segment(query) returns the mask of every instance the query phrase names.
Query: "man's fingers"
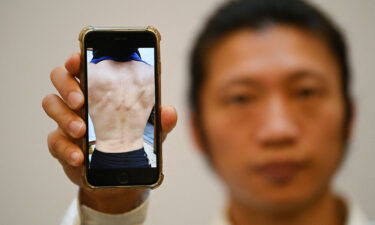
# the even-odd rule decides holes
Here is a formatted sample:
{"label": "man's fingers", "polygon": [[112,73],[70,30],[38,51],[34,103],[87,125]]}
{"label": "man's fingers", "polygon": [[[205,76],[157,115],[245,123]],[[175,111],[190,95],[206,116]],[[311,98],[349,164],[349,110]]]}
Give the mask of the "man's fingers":
{"label": "man's fingers", "polygon": [[84,157],[81,149],[76,146],[70,139],[65,136],[64,132],[59,128],[52,132],[48,136],[48,147],[51,154],[54,157],[59,161],[68,177],[77,185],[82,186],[82,183],[80,178],[82,166],[84,161]]}
{"label": "man's fingers", "polygon": [[66,62],[65,65],[66,70],[72,75],[75,76],[79,78],[80,68],[80,60],[81,62],[80,54],[78,53],[73,53]]}
{"label": "man's fingers", "polygon": [[57,122],[60,127],[68,134],[74,138],[79,138],[83,136],[85,132],[85,125],[83,120],[77,115],[63,102],[61,98],[54,94],[50,94],[43,99],[42,105],[47,115]]}
{"label": "man's fingers", "polygon": [[50,77],[53,84],[56,88],[62,97],[72,110],[73,109],[78,109],[83,105],[84,101],[84,97],[78,83],[75,79],[70,73],[70,72],[63,67],[56,67],[56,68],[52,70]]}
{"label": "man's fingers", "polygon": [[170,106],[162,106],[161,109],[161,118],[162,136],[162,140],[164,141],[167,135],[175,126],[177,122],[177,113],[174,107]]}
{"label": "man's fingers", "polygon": [[63,165],[64,167],[64,163],[68,164],[68,165],[76,167],[81,165],[83,161],[83,154],[80,148],[74,144],[67,138],[60,133],[57,129],[49,134],[47,139],[48,145],[49,150],[52,156],[58,159]]}

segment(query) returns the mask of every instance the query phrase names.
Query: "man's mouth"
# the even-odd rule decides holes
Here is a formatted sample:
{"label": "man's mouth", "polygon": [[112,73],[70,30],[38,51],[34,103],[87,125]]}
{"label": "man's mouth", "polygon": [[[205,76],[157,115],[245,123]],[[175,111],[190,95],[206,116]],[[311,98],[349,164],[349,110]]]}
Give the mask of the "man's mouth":
{"label": "man's mouth", "polygon": [[291,181],[297,174],[300,171],[304,168],[304,163],[297,161],[285,160],[287,161],[270,161],[262,164],[256,167],[256,172],[271,182],[276,183],[283,183]]}

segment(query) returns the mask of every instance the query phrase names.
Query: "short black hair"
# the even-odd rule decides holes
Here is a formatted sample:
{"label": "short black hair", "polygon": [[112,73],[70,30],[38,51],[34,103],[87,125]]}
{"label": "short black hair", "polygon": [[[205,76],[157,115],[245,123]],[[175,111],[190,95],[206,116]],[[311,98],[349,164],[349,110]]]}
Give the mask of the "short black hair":
{"label": "short black hair", "polygon": [[345,104],[345,120],[350,122],[352,115],[350,86],[350,72],[345,39],[339,28],[325,15],[315,7],[301,0],[232,0],[224,4],[210,17],[198,36],[192,50],[190,57],[190,75],[189,102],[193,112],[199,113],[200,109],[200,98],[201,88],[205,78],[205,63],[207,54],[215,44],[217,40],[230,33],[241,29],[248,28],[255,30],[259,30],[271,24],[282,24],[295,26],[304,30],[311,31],[323,39],[333,54],[337,59],[341,73],[342,92]]}

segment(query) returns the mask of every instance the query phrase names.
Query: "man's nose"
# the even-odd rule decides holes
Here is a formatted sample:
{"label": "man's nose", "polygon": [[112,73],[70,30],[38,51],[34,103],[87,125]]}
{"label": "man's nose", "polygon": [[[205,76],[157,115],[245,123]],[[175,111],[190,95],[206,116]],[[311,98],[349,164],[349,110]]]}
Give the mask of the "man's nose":
{"label": "man's nose", "polygon": [[293,116],[291,112],[292,110],[284,100],[280,98],[274,98],[269,101],[263,115],[257,134],[258,140],[263,147],[272,149],[273,148],[277,149],[279,148],[290,147],[295,144],[300,133],[296,120]]}

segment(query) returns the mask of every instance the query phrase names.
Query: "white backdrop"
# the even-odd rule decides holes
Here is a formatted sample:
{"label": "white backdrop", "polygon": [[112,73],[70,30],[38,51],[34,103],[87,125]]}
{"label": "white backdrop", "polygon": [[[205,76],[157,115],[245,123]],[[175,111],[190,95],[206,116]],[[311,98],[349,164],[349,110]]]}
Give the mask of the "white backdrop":
{"label": "white backdrop", "polygon": [[[161,55],[162,59],[162,99],[164,104],[175,105],[179,114],[179,121],[177,127],[164,144],[165,168],[166,178],[163,186],[153,193],[147,224],[160,225],[177,224],[182,225],[207,224],[222,206],[224,200],[219,185],[192,144],[188,127],[186,99],[187,77],[187,57],[192,41],[203,21],[220,1],[214,0],[199,1],[195,0],[186,1],[166,0],[108,0],[104,1],[70,0],[59,1],[43,0],[0,0],[0,86],[0,141],[1,145],[0,166],[0,224],[34,224],[43,225],[58,224],[66,208],[78,190],[68,181],[56,160],[49,155],[46,144],[47,133],[55,127],[54,123],[45,115],[41,107],[42,97],[48,93],[55,92],[49,80],[49,73],[54,66],[61,65],[71,53],[79,50],[77,38],[81,28],[86,25],[103,26],[139,26],[152,25],[158,28],[162,35]],[[375,31],[373,23],[375,19],[375,1],[371,0],[314,0],[334,17],[347,33],[351,48],[354,76],[354,88],[357,99],[357,109],[358,123],[348,160],[335,185],[354,196],[369,215],[375,219],[375,166],[373,162],[375,158],[375,136],[373,131],[375,110],[374,68],[375,48]]]}

